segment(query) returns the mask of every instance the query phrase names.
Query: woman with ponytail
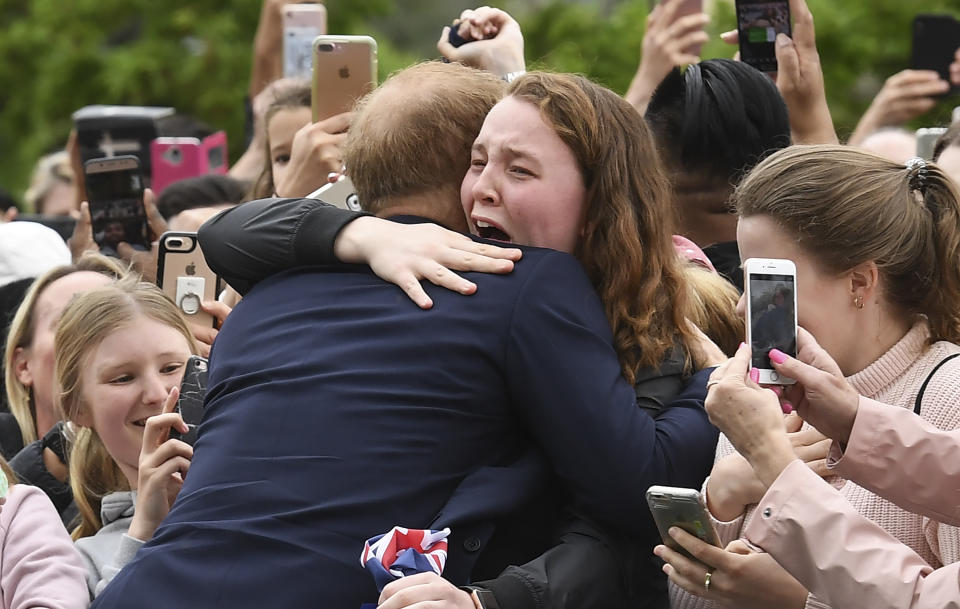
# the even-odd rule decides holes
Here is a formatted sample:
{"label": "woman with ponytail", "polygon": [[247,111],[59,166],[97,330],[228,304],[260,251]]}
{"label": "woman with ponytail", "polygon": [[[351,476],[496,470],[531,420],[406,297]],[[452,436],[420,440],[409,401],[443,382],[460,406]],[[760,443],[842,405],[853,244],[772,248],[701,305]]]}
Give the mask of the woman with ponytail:
{"label": "woman with ponytail", "polygon": [[[833,358],[851,386],[863,396],[899,408],[913,410],[928,423],[945,431],[960,427],[960,250],[960,193],[938,166],[916,159],[903,166],[846,146],[797,146],[776,153],[757,166],[738,187],[733,197],[740,216],[737,235],[742,258],[788,258],[797,266],[798,321]],[[684,540],[688,549],[702,560],[691,560],[663,547],[657,551],[669,564],[672,606],[685,608],[723,606],[752,607],[827,607],[769,557],[738,541],[765,489],[749,465],[722,436],[713,470],[704,486],[708,508],[726,551]],[[935,568],[960,560],[960,529],[905,510],[851,482],[833,476],[827,479],[861,515],[879,525]],[[829,474],[826,463],[831,441],[790,414],[786,422],[796,456],[822,477]]]}
{"label": "woman with ponytail", "polygon": [[65,308],[55,333],[57,394],[64,418],[76,426],[69,457],[69,479],[81,520],[72,535],[86,563],[89,594],[93,598],[151,537],[179,491],[193,455],[191,446],[168,437],[170,429],[187,430],[179,414],[172,413],[187,357],[197,353],[197,344],[177,307],[159,289],[132,276],[80,294]]}

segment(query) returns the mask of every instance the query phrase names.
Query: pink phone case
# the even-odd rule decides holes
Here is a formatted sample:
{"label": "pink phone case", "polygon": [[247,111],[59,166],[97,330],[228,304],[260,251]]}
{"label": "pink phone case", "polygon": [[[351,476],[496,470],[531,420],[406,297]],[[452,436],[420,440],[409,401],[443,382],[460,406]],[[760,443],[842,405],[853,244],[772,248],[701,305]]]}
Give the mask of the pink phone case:
{"label": "pink phone case", "polygon": [[190,137],[161,137],[151,141],[152,187],[155,195],[159,195],[168,185],[187,178],[210,174],[225,174],[227,170],[227,141],[225,132],[219,131],[201,140]]}

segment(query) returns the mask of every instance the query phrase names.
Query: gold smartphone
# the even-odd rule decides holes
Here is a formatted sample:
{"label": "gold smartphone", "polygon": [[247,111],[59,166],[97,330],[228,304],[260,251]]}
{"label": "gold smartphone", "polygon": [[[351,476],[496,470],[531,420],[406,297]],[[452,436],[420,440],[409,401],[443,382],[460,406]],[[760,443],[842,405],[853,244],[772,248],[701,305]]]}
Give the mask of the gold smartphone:
{"label": "gold smartphone", "polygon": [[326,35],[314,39],[313,50],[312,112],[314,123],[350,110],[359,99],[374,89],[377,84],[377,42],[369,36],[348,36]]}

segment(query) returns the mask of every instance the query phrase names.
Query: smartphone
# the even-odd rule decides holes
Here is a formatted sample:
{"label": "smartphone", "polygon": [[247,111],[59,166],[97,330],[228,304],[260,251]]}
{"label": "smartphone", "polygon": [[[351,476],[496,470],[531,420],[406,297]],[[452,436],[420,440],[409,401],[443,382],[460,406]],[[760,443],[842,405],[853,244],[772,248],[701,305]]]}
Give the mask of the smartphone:
{"label": "smartphone", "polygon": [[[704,12],[703,4],[703,0],[676,0],[679,5],[674,20],[687,16],[697,14]],[[686,49],[685,52],[698,56],[700,56],[702,49],[702,44],[696,44]],[[662,4],[666,0],[650,0],[649,7],[651,12],[655,9],[657,4]]]}
{"label": "smartphone", "polygon": [[348,111],[352,108],[356,101],[374,89],[377,84],[377,44],[374,39],[368,36],[333,36],[327,35],[316,37],[313,46],[312,110],[314,122]]}
{"label": "smartphone", "polygon": [[150,145],[152,174],[152,189],[158,196],[168,185],[181,180],[208,174],[227,174],[227,139],[225,131],[219,131],[201,140],[193,137],[160,137],[152,140]]}
{"label": "smartphone", "polygon": [[776,36],[781,33],[791,36],[791,21],[788,0],[773,1],[769,0],[736,0],[736,13],[737,13],[741,60],[750,65],[764,72],[774,72],[778,69],[775,51]]}
{"label": "smartphone", "polygon": [[[960,21],[951,15],[933,15],[926,14],[915,16],[912,26],[913,34],[911,67],[916,70],[930,70],[937,71],[942,79],[950,82],[949,67],[954,60],[956,50],[960,47]],[[948,94],[960,94],[960,87],[953,86]]]}
{"label": "smartphone", "polygon": [[772,384],[787,385],[795,383],[793,379],[780,375],[773,367],[768,357],[769,351],[775,348],[796,358],[797,330],[796,269],[792,260],[752,258],[744,262],[746,310],[746,339],[752,350],[752,366],[760,370],[760,384]]}
{"label": "smartphone", "polygon": [[933,155],[936,143],[942,135],[946,133],[947,128],[921,128],[916,131],[916,156],[926,160],[932,160]]}
{"label": "smartphone", "polygon": [[218,276],[211,270],[202,253],[196,233],[184,232],[166,232],[160,237],[157,276],[157,283],[162,290],[180,309],[190,322],[206,327],[215,327],[216,320],[213,315],[202,310],[200,306],[202,301],[216,301],[220,288]]}
{"label": "smartphone", "polygon": [[170,429],[170,438],[178,439],[192,446],[196,442],[198,427],[203,417],[208,375],[208,359],[192,354],[185,363],[179,398],[174,411],[180,414],[188,428],[188,433],[182,433],[175,429]]}
{"label": "smartphone", "polygon": [[693,489],[663,486],[651,486],[646,493],[647,502],[663,541],[665,545],[687,556],[691,555],[675,542],[668,532],[671,527],[679,527],[709,544],[720,547],[719,537],[713,527],[699,492]]}
{"label": "smartphone", "polygon": [[150,249],[146,218],[143,206],[144,183],[139,159],[131,154],[113,157],[93,159],[84,163],[84,172],[93,236],[102,253],[117,257],[117,245],[125,241],[135,249],[146,251]]}
{"label": "smartphone", "polygon": [[327,33],[327,13],[324,4],[287,4],[282,7],[283,23],[283,71],[284,77],[302,79],[306,80],[310,78],[312,67],[312,53],[314,38]]}
{"label": "smartphone", "polygon": [[306,198],[316,199],[324,201],[342,209],[354,211],[361,211],[359,200],[356,194],[356,190],[352,182],[348,176],[343,175],[336,183],[329,183],[309,194]]}

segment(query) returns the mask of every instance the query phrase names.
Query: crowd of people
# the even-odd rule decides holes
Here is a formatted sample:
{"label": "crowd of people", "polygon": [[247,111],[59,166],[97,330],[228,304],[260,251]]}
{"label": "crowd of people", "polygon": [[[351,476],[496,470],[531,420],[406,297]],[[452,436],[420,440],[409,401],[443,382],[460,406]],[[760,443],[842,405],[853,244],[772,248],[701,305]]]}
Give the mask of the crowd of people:
{"label": "crowd of people", "polygon": [[[310,84],[280,77],[282,1],[265,0],[253,51],[250,146],[225,175],[200,175],[143,195],[143,212],[153,241],[169,230],[193,235],[226,289],[199,307],[218,322],[204,327],[157,286],[157,253],[121,244],[98,251],[75,133],[62,150],[39,160],[21,212],[10,206],[0,223],[0,315],[3,321],[3,409],[0,418],[0,605],[12,609],[310,606],[382,609],[960,607],[960,473],[960,121],[947,128],[926,160],[904,126],[960,81],[960,48],[946,81],[938,73],[908,70],[890,77],[846,144],[837,138],[827,102],[811,13],[804,0],[789,0],[793,35],[777,35],[775,76],[733,59],[700,59],[690,51],[707,41],[707,15],[682,13],[682,0],[663,0],[650,14],[637,73],[624,97],[579,75],[526,70],[521,27],[508,13],[487,6],[465,11],[442,31],[437,47],[445,59],[399,69],[346,113],[312,120]],[[788,259],[796,265],[797,354],[769,351],[769,360],[796,385],[763,387],[744,339],[743,260]],[[647,506],[646,490],[653,485],[698,489],[719,546],[672,526],[665,541]],[[210,358],[204,413],[194,445],[180,438],[189,428],[176,408],[187,361],[197,355]],[[363,211],[339,208],[311,194],[347,175]]]}

